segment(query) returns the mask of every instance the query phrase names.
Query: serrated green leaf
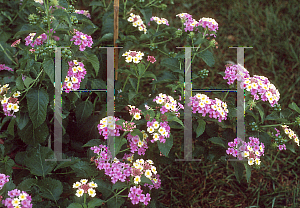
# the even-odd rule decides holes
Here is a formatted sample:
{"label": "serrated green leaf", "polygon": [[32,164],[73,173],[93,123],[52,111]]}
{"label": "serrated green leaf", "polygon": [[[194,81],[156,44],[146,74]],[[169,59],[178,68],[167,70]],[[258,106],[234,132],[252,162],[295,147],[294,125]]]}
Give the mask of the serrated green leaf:
{"label": "serrated green leaf", "polygon": [[169,138],[164,138],[166,139],[165,143],[161,143],[160,141],[157,141],[158,147],[160,151],[164,156],[168,157],[168,155],[173,145],[173,137],[171,134]]}
{"label": "serrated green leaf", "polygon": [[54,171],[56,171],[56,170],[64,168],[69,167],[74,164],[75,164],[80,161],[80,159],[71,157],[71,161],[60,161],[59,164],[55,167]]}
{"label": "serrated green leaf", "polygon": [[76,120],[79,122],[83,122],[92,114],[93,110],[93,105],[91,101],[87,100],[85,101],[84,101],[80,103],[76,107],[75,112]]}
{"label": "serrated green leaf", "polygon": [[137,88],[137,79],[129,78],[130,83],[134,90],[135,89]]}
{"label": "serrated green leaf", "polygon": [[180,67],[179,62],[177,58],[165,58],[167,59],[163,59],[161,62],[161,66],[164,66],[172,70],[172,71],[176,70],[180,70]]}
{"label": "serrated green leaf", "polygon": [[102,180],[103,179],[95,179],[94,182],[95,183],[98,185],[97,190],[101,192],[105,200],[113,193],[112,191],[112,187],[110,183]]}
{"label": "serrated green leaf", "polygon": [[111,147],[114,148],[114,155],[113,153],[112,151],[112,156],[113,158],[119,153],[122,146],[123,145],[127,143],[127,139],[126,138],[116,137],[115,138],[115,145]]}
{"label": "serrated green leaf", "polygon": [[145,73],[146,69],[144,64],[138,64],[138,68],[139,76],[142,77],[143,77],[144,73]]}
{"label": "serrated green leaf", "polygon": [[147,25],[150,21],[151,16],[152,18],[152,8],[150,7],[144,9],[140,9],[140,11],[143,15],[145,19]]}
{"label": "serrated green leaf", "polygon": [[67,208],[82,208],[82,205],[78,203],[74,203],[70,204]]}
{"label": "serrated green leaf", "polygon": [[30,78],[31,77],[26,77],[25,81],[24,79],[24,84],[26,87],[27,89],[30,85],[30,84],[34,82],[34,79]]}
{"label": "serrated green leaf", "polygon": [[20,190],[25,191],[26,191],[26,192],[31,190],[31,187],[38,183],[37,179],[29,178],[24,180],[16,187]]}
{"label": "serrated green leaf", "polygon": [[93,208],[101,206],[103,202],[104,202],[106,201],[96,198],[92,199],[90,202],[89,200],[88,207],[89,208]]}
{"label": "serrated green leaf", "polygon": [[102,38],[98,41],[101,42],[105,41],[109,41],[113,40],[114,36],[113,38],[113,33],[106,33],[106,34],[102,36]]}
{"label": "serrated green leaf", "polygon": [[204,133],[205,129],[206,122],[202,119],[198,119],[198,126],[196,130],[196,137],[198,137],[202,135]]}
{"label": "serrated green leaf", "polygon": [[174,121],[178,123],[184,128],[184,125],[182,121],[175,115],[170,113],[166,113],[165,115],[167,115],[167,121]]}
{"label": "serrated green leaf", "polygon": [[98,57],[94,54],[86,54],[87,61],[89,61],[92,65],[95,70],[96,76],[98,75],[99,69],[100,65],[99,67],[99,62]]}
{"label": "serrated green leaf", "polygon": [[208,51],[210,50],[205,50],[204,52],[198,53],[200,54],[196,56],[198,56],[210,67],[214,66],[215,62],[212,52]]}
{"label": "serrated green leaf", "polygon": [[128,93],[129,97],[129,101],[131,101],[136,95],[136,93],[134,91],[130,90],[129,91],[129,95]]}
{"label": "serrated green leaf", "polygon": [[33,148],[28,152],[24,161],[25,165],[30,169],[31,174],[38,176],[42,176],[44,177],[51,172],[56,165],[56,161],[44,161],[47,159],[54,159],[54,152],[50,149],[47,147],[43,147],[40,146]]}
{"label": "serrated green leaf", "polygon": [[23,79],[22,81],[22,76],[18,76],[20,77],[17,77],[16,81],[16,85],[18,90],[23,90],[25,88],[24,83]]}
{"label": "serrated green leaf", "polygon": [[141,177],[141,184],[145,184],[146,183],[150,185],[153,185],[152,181],[143,174]]}
{"label": "serrated green leaf", "polygon": [[46,117],[47,108],[49,101],[49,97],[47,93],[44,89],[30,89],[26,95],[28,108],[30,118],[33,124],[34,128],[36,128],[42,124],[45,121]]}
{"label": "serrated green leaf", "polygon": [[27,123],[27,125],[22,130],[18,130],[18,133],[24,143],[29,144],[35,146],[39,144],[40,143],[44,142],[46,138],[49,134],[49,130],[47,125],[45,122],[40,126],[35,129],[34,130],[33,125],[31,121]]}
{"label": "serrated green leaf", "polygon": [[71,166],[72,170],[76,173],[76,177],[89,177],[89,178],[94,176],[98,174],[97,170],[93,167],[95,166],[92,167],[88,162],[84,161],[78,161],[78,162],[72,165]]}
{"label": "serrated green leaf", "polygon": [[54,84],[54,63],[52,59],[50,58],[45,58],[43,62],[43,68],[46,73],[50,79],[52,84],[53,82]]}
{"label": "serrated green leaf", "polygon": [[63,191],[63,187],[62,183],[58,180],[51,178],[43,178],[43,179],[38,181],[38,184],[40,189],[40,193],[39,193],[41,196],[46,198],[52,200],[56,201],[59,200],[60,196],[61,195]]}
{"label": "serrated green leaf", "polygon": [[210,141],[215,144],[217,144],[225,148],[227,147],[225,147],[225,143],[223,139],[224,138],[218,137],[211,137],[210,139],[209,137],[209,141]]}

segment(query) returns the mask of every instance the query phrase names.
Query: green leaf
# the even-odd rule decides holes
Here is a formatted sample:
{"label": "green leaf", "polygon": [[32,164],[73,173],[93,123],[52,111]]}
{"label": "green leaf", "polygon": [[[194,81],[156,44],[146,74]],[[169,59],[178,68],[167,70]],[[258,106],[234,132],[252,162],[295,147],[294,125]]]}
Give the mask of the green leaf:
{"label": "green leaf", "polygon": [[70,204],[67,208],[82,208],[82,205],[78,203],[74,203]]}
{"label": "green leaf", "polygon": [[85,161],[78,161],[78,162],[72,165],[71,166],[72,170],[76,173],[76,177],[89,177],[89,178],[97,175],[98,173],[94,166],[91,166],[89,162]]}
{"label": "green leaf", "polygon": [[29,191],[30,190],[32,186],[35,186],[33,185],[37,184],[38,180],[37,179],[29,178],[24,180],[16,187],[20,190],[27,191]]}
{"label": "green leaf", "polygon": [[30,85],[30,84],[34,82],[34,79],[30,78],[31,77],[26,77],[25,81],[24,79],[24,84],[26,87],[27,89]]}
{"label": "green leaf", "polygon": [[161,62],[161,66],[164,66],[172,70],[172,71],[176,70],[180,70],[180,67],[179,62],[177,58],[165,58],[167,59],[163,59]]}
{"label": "green leaf", "polygon": [[244,163],[244,166],[246,170],[246,175],[247,183],[251,182],[250,181],[251,175],[251,170],[250,166],[246,163]]}
{"label": "green leaf", "polygon": [[91,6],[97,6],[104,7],[103,3],[98,1],[93,1],[88,5]]}
{"label": "green leaf", "polygon": [[43,69],[44,69],[46,73],[49,77],[51,81],[51,83],[54,83],[54,63],[52,59],[50,58],[45,58],[43,62]]}
{"label": "green leaf", "polygon": [[114,184],[113,183],[112,190],[112,191],[117,190],[119,190],[127,187],[128,186],[124,183],[119,181],[117,182]]}
{"label": "green leaf", "polygon": [[113,39],[113,33],[107,33],[103,36],[102,37],[99,41],[99,42],[108,41],[114,40]]}
{"label": "green leaf", "polygon": [[64,168],[69,167],[74,164],[75,164],[81,160],[79,158],[75,158],[71,157],[71,161],[60,161],[58,165],[55,167],[54,171],[56,171],[56,170]]}
{"label": "green leaf", "polygon": [[261,105],[259,104],[257,104],[256,107],[258,110],[261,117],[261,123],[265,122],[264,121],[264,114],[265,116],[264,111]]}
{"label": "green leaf", "polygon": [[68,74],[69,66],[67,62],[68,61],[62,60],[61,63],[62,73],[61,71],[62,79],[62,83],[63,81],[67,75]]}
{"label": "green leaf", "polygon": [[205,40],[200,34],[199,36],[194,43],[194,45],[198,45],[203,43]]}
{"label": "green leaf", "polygon": [[240,183],[243,176],[243,172],[244,168],[242,163],[234,161],[230,163],[233,165],[235,173],[236,178],[239,183]]}
{"label": "green leaf", "polygon": [[61,18],[61,19],[66,21],[69,25],[70,28],[71,26],[71,22],[70,17],[66,10],[60,9],[55,9],[53,13],[51,14],[57,19]]}
{"label": "green leaf", "polygon": [[13,171],[12,167],[16,164],[15,163],[14,160],[8,158],[10,157],[6,156],[3,161],[0,162],[0,172],[7,175],[12,175]]}
{"label": "green leaf", "polygon": [[45,159],[54,159],[54,152],[50,149],[48,147],[44,147],[38,146],[39,147],[32,148],[27,154],[24,161],[25,165],[30,169],[31,174],[38,176],[42,176],[44,177],[51,172],[56,165],[56,161],[45,161]]}
{"label": "green leaf", "polygon": [[137,79],[129,78],[130,83],[134,90],[135,89],[137,88]]}
{"label": "green leaf", "polygon": [[171,113],[165,113],[165,114],[167,117],[167,121],[174,121],[178,123],[184,128],[184,125],[182,121],[175,115]]}
{"label": "green leaf", "polygon": [[29,115],[34,127],[35,128],[36,128],[42,124],[45,121],[46,117],[47,108],[49,101],[49,97],[47,93],[44,89],[30,89],[26,95],[28,107]]}
{"label": "green leaf", "polygon": [[286,146],[286,148],[290,150],[291,152],[296,153],[295,151],[294,144],[291,144],[287,143]]}
{"label": "green leaf", "polygon": [[10,122],[7,128],[8,132],[10,135],[14,136],[14,126],[16,119],[13,117]]}
{"label": "green leaf", "polygon": [[198,126],[196,130],[196,137],[198,137],[204,133],[205,129],[206,122],[202,119],[198,119]]}
{"label": "green leaf", "polygon": [[225,147],[225,143],[223,139],[224,138],[218,137],[211,137],[210,139],[209,137],[209,141],[210,141],[215,144],[217,144],[225,148],[227,147]]}
{"label": "green leaf", "polygon": [[110,183],[110,182],[103,181],[102,179],[95,179],[94,182],[95,183],[98,185],[97,190],[101,192],[105,200],[113,193],[112,191],[112,187]]}
{"label": "green leaf", "polygon": [[150,185],[153,185],[152,181],[143,174],[141,177],[141,184],[145,184],[146,183]]}
{"label": "green leaf", "polygon": [[90,62],[95,70],[96,76],[98,75],[99,69],[99,62],[98,57],[94,54],[86,54],[87,60],[88,61]]}
{"label": "green leaf", "polygon": [[103,202],[104,202],[106,201],[96,198],[92,199],[88,204],[88,208],[93,208],[101,206]]}
{"label": "green leaf", "polygon": [[166,139],[165,143],[161,143],[160,141],[157,141],[158,147],[160,151],[164,156],[168,157],[168,155],[173,145],[173,137],[171,134],[169,138],[164,138]]}
{"label": "green leaf", "polygon": [[154,79],[157,80],[156,76],[151,72],[149,71],[147,71],[143,74],[142,78],[144,78],[149,77]]}
{"label": "green leaf", "polygon": [[92,114],[93,110],[93,105],[91,101],[87,100],[85,101],[83,101],[76,106],[75,113],[76,118],[77,122],[83,122]]}
{"label": "green leaf", "polygon": [[45,121],[41,126],[40,126],[35,129],[34,130],[33,125],[31,121],[21,130],[18,130],[18,134],[21,138],[24,143],[36,146],[40,143],[44,142],[47,137],[49,134],[49,130],[47,125]]}
{"label": "green leaf", "polygon": [[145,19],[146,23],[146,26],[150,21],[151,16],[152,18],[152,8],[150,7],[148,7],[144,9],[140,9],[140,11],[143,15]]}
{"label": "green leaf", "polygon": [[16,81],[16,85],[18,90],[23,90],[25,88],[24,83],[23,79],[22,81],[22,76],[18,76],[20,77],[17,77]]}
{"label": "green leaf", "polygon": [[122,198],[118,196],[110,198],[107,202],[107,207],[120,208],[122,204],[126,203],[124,202],[126,201]]}
{"label": "green leaf", "polygon": [[118,125],[123,126],[123,123],[126,121],[123,119],[121,119],[117,121],[116,120],[115,125]]}
{"label": "green leaf", "polygon": [[128,93],[129,97],[129,101],[131,101],[136,95],[136,93],[134,91],[130,90],[129,91],[129,95]]}
{"label": "green leaf", "polygon": [[84,147],[91,147],[98,146],[103,143],[100,139],[93,139],[89,141],[84,145],[82,146]]}
{"label": "green leaf", "polygon": [[134,136],[138,135],[140,140],[142,141],[143,139],[143,134],[140,130],[136,129],[135,129],[130,133],[133,137]]}
{"label": "green leaf", "polygon": [[297,104],[293,102],[289,104],[288,107],[292,109],[293,110],[294,110],[300,114],[300,109],[297,105]]}
{"label": "green leaf", "polygon": [[139,76],[142,77],[146,70],[145,65],[143,64],[138,64],[138,68]]}
{"label": "green leaf", "polygon": [[32,32],[37,32],[38,29],[37,26],[35,26],[28,24],[24,24],[26,25],[23,25],[21,29],[14,35],[13,39],[16,39],[20,37],[21,35],[25,34],[34,33]]}
{"label": "green leaf", "polygon": [[58,180],[51,178],[44,178],[40,180],[39,179],[38,184],[40,189],[40,193],[39,193],[41,196],[46,198],[52,200],[56,201],[59,200],[60,196],[63,192],[63,187],[62,183]]}
{"label": "green leaf", "polygon": [[204,52],[198,53],[200,54],[196,56],[198,56],[210,67],[212,67],[215,63],[215,62],[212,52],[208,51],[210,50],[205,50]]}
{"label": "green leaf", "polygon": [[280,113],[276,112],[272,112],[270,115],[266,116],[265,120],[277,120],[281,118],[277,115]]}

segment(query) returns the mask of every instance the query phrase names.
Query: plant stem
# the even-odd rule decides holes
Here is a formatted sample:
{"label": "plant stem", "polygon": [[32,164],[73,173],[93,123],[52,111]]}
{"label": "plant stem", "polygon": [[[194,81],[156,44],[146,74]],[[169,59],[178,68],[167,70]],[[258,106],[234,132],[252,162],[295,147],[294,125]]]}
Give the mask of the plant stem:
{"label": "plant stem", "polygon": [[271,171],[271,169],[276,159],[278,154],[279,154],[280,151],[278,151],[273,161],[272,162],[269,170]]}
{"label": "plant stem", "polygon": [[3,47],[1,43],[0,46],[3,51],[10,60],[16,65],[18,65],[7,53]]}
{"label": "plant stem", "polygon": [[295,124],[293,123],[288,123],[284,124],[277,124],[269,125],[259,126],[263,128],[266,127],[273,127],[277,126],[286,125]]}
{"label": "plant stem", "polygon": [[122,92],[124,92],[125,87],[128,80],[130,76],[131,75],[128,75],[123,86]]}
{"label": "plant stem", "polygon": [[84,203],[86,206],[86,193],[84,193]]}
{"label": "plant stem", "polygon": [[228,90],[225,96],[222,100],[224,103],[224,101],[227,96],[229,92]]}

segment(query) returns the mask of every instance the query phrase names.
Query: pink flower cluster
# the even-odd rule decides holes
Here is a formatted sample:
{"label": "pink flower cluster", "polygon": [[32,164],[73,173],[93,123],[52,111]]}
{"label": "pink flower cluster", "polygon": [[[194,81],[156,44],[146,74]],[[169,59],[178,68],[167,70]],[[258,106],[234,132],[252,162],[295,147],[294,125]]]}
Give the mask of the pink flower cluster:
{"label": "pink flower cluster", "polygon": [[[184,21],[185,31],[185,32],[189,31],[193,32],[195,27],[196,29],[194,30],[199,32],[197,27],[200,26],[202,26],[205,30],[207,27],[209,31],[212,31],[216,33],[218,29],[218,24],[214,19],[210,18],[206,18],[204,17],[197,21],[191,17],[193,16],[187,13],[181,13],[176,15],[177,16]],[[216,35],[214,34],[210,34],[210,36],[212,36],[216,37]],[[208,35],[207,33],[206,36]]]}
{"label": "pink flower cluster", "polygon": [[75,34],[71,40],[70,38],[70,41],[74,41],[74,45],[79,45],[79,49],[80,51],[84,51],[86,47],[88,47],[93,48],[91,47],[93,43],[92,37],[88,35],[78,31],[76,31]]}
{"label": "pink flower cluster", "polygon": [[260,99],[263,101],[267,101],[267,99],[273,108],[274,104],[278,104],[278,101],[280,97],[280,93],[279,92],[274,85],[269,82],[268,78],[261,76],[255,75],[252,77],[249,76],[249,72],[242,66],[238,64],[238,65],[233,66],[227,65],[226,72],[225,70],[226,76],[222,78],[225,79],[229,79],[229,83],[233,83],[236,78],[240,81],[242,81],[240,88],[245,89],[248,91],[251,91],[251,95],[253,95],[255,101]]}
{"label": "pink flower cluster", "polygon": [[[154,16],[150,18],[150,21],[155,21],[158,25],[163,24],[167,25],[168,27],[169,25],[168,20],[164,18],[161,18]],[[150,22],[148,24],[150,27]]]}
{"label": "pink flower cluster", "polygon": [[75,10],[75,13],[79,14],[83,14],[84,15],[90,19],[91,19],[91,16],[88,10]]}
{"label": "pink flower cluster", "polygon": [[148,132],[152,135],[153,139],[152,138],[151,142],[154,143],[154,141],[158,141],[158,139],[161,143],[165,143],[166,139],[164,138],[169,138],[170,134],[170,126],[169,126],[167,121],[161,122],[160,123],[154,119],[152,121],[148,121],[147,124],[147,132]]}
{"label": "pink flower cluster", "polygon": [[22,207],[23,208],[32,208],[31,200],[32,202],[31,196],[30,196],[24,191],[20,192],[20,190],[16,189],[15,189],[11,191],[8,191],[8,196],[11,198],[6,198],[6,199],[2,201],[2,205],[3,204],[8,208]]}
{"label": "pink flower cluster", "polygon": [[248,164],[251,165],[255,164],[260,165],[261,162],[260,159],[261,156],[264,155],[264,149],[265,147],[263,143],[260,144],[259,138],[249,137],[249,143],[245,142],[239,138],[235,138],[234,141],[235,142],[229,142],[228,144],[229,148],[225,152],[229,155],[233,155],[234,157],[238,157],[239,160],[243,160],[243,158],[247,158],[248,160]]}
{"label": "pink flower cluster", "polygon": [[130,17],[127,20],[127,21],[132,22],[132,23],[134,27],[138,27],[139,31],[144,31],[144,33],[145,35],[147,31],[146,27],[143,22],[140,16],[138,15],[136,15],[132,13],[130,13]]}
{"label": "pink flower cluster", "polygon": [[178,112],[180,109],[184,109],[184,106],[180,103],[173,99],[175,98],[166,95],[161,93],[153,99],[153,102],[156,102],[157,104],[161,104],[163,105],[160,110],[162,114],[166,113],[167,112],[176,112],[178,113],[174,113],[178,116],[181,114]]}
{"label": "pink flower cluster", "polygon": [[6,64],[0,64],[0,71],[4,70],[13,71],[13,69],[7,66],[4,65]]}
{"label": "pink flower cluster", "polygon": [[125,163],[120,162],[118,159],[111,160],[111,154],[109,150],[107,150],[107,147],[103,145],[99,145],[99,147],[95,146],[90,149],[94,151],[94,153],[98,154],[98,158],[94,160],[97,167],[100,170],[104,169],[105,170],[105,174],[111,177],[111,181],[114,185],[119,179],[121,182],[125,182],[126,178],[130,176],[131,171],[130,170],[130,165]]}
{"label": "pink flower cluster", "polygon": [[[120,136],[120,134],[119,130],[123,130],[122,127],[123,126],[118,125],[114,124],[116,125],[111,124],[113,123],[113,120],[111,116],[107,117],[106,117],[101,120],[100,119],[100,124],[97,125],[98,131],[99,129],[99,134],[104,136],[105,139],[109,138],[108,137],[108,132],[109,134],[109,135],[118,136]],[[114,122],[115,122],[121,119],[114,117]]]}
{"label": "pink flower cluster", "polygon": [[156,62],[156,60],[154,56],[148,56],[147,61],[151,62],[152,64]]}
{"label": "pink flower cluster", "polygon": [[145,155],[145,152],[147,148],[148,150],[148,146],[147,144],[148,140],[146,140],[147,136],[147,134],[143,133],[143,140],[140,139],[138,135],[134,136],[133,137],[130,133],[128,134],[127,135],[127,139],[129,142],[130,147],[131,151],[131,153],[135,153],[137,150],[139,156],[140,155]]}
{"label": "pink flower cluster", "polygon": [[5,183],[9,182],[9,179],[7,178],[11,177],[7,175],[7,176],[4,174],[0,174],[0,191],[2,189],[5,184]]}
{"label": "pink flower cluster", "polygon": [[15,47],[19,44],[20,44],[21,39],[19,39],[15,41],[11,44],[11,47]]}
{"label": "pink flower cluster", "polygon": [[[44,33],[42,34],[33,41],[34,37],[35,37],[36,33],[30,33],[25,39],[26,42],[25,43],[26,46],[31,45],[33,48],[36,45],[43,45],[43,44],[47,39],[47,35]],[[54,40],[58,41],[59,39],[59,37],[57,36],[53,36]],[[52,30],[54,29],[50,29],[50,32],[54,31]],[[52,33],[56,33],[55,31]]]}
{"label": "pink flower cluster", "polygon": [[226,64],[225,77],[222,78],[224,79],[228,79],[228,82],[226,82],[230,85],[233,84],[236,79],[239,81],[244,81],[246,77],[247,78],[250,78],[249,72],[243,67],[239,64],[238,65],[234,65],[228,64],[227,66]]}
{"label": "pink flower cluster", "polygon": [[67,91],[64,92],[68,93],[72,90],[78,90],[80,87],[81,80],[84,79],[86,73],[86,69],[84,68],[84,64],[81,62],[76,61],[78,60],[68,61],[69,67],[68,74],[65,79],[62,87]]}
{"label": "pink flower cluster", "polygon": [[219,123],[220,122],[227,119],[227,112],[228,114],[227,104],[216,98],[215,99],[215,100],[210,99],[209,97],[204,94],[199,94],[199,93],[192,97],[190,97],[190,101],[188,104],[188,106],[192,106],[193,113],[196,113],[198,110],[198,113],[202,113],[202,116],[205,117],[207,113],[209,113],[209,117],[212,118],[218,119]]}
{"label": "pink flower cluster", "polygon": [[133,205],[134,204],[139,204],[141,202],[145,204],[143,205],[148,205],[148,201],[149,203],[151,199],[150,196],[150,195],[148,192],[146,195],[141,193],[144,191],[140,189],[140,185],[139,187],[134,186],[130,188],[130,192],[129,192],[128,196],[131,200]]}
{"label": "pink flower cluster", "polygon": [[123,124],[123,127],[122,127],[124,131],[127,131],[132,132],[134,128],[135,130],[136,126],[134,122],[129,122],[125,121]]}

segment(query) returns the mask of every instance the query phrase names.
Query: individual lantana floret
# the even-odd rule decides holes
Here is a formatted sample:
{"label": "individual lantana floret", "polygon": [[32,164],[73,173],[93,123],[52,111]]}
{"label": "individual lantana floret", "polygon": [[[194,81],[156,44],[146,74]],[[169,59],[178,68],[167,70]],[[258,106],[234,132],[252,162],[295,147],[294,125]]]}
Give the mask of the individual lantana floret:
{"label": "individual lantana floret", "polygon": [[7,198],[4,200],[2,200],[2,204],[9,208],[15,208],[28,207],[32,207],[31,200],[32,202],[32,200],[31,196],[24,191],[21,192],[21,191],[17,189],[13,189],[15,190],[8,191],[8,196],[11,198]]}
{"label": "individual lantana floret", "polygon": [[74,45],[79,45],[79,49],[80,51],[84,51],[86,47],[92,48],[93,41],[91,36],[88,35],[78,31],[76,31],[75,34],[71,40],[70,38],[70,41],[74,41]]}
{"label": "individual lantana floret", "polygon": [[127,21],[132,22],[134,27],[138,27],[139,31],[144,31],[144,34],[148,33],[147,32],[146,26],[144,24],[140,16],[139,15],[135,15],[132,13],[130,13],[130,17],[127,20]]}
{"label": "individual lantana floret", "polygon": [[125,52],[125,53],[121,55],[126,57],[126,60],[124,60],[128,63],[132,62],[133,61],[134,63],[138,63],[142,60],[142,56],[144,56],[144,53],[140,52],[142,51],[135,52],[137,51],[127,51],[129,52]]}
{"label": "individual lantana floret", "polygon": [[63,86],[62,86],[66,93],[68,93],[72,90],[77,90],[80,88],[80,84],[81,82],[84,78],[86,74],[86,70],[83,63],[76,60],[74,60],[69,62],[68,61],[69,67],[69,69],[68,74],[65,79],[64,82]]}
{"label": "individual lantana floret", "polygon": [[79,190],[77,190],[75,195],[78,197],[80,197],[84,194],[88,193],[89,196],[94,197],[96,196],[96,192],[94,188],[96,188],[99,186],[96,183],[92,182],[86,183],[89,181],[86,179],[81,179],[80,182],[77,182],[73,184],[73,188],[77,188]]}
{"label": "individual lantana floret", "polygon": [[234,142],[229,142],[228,144],[229,148],[225,152],[229,155],[233,155],[234,157],[238,157],[239,160],[243,160],[243,158],[249,159],[248,160],[248,164],[252,166],[255,162],[256,165],[260,165],[261,162],[260,159],[261,156],[264,155],[264,148],[265,148],[264,144],[260,142],[258,138],[250,137],[249,138],[249,143],[245,142],[239,138],[234,139]]}
{"label": "individual lantana floret", "polygon": [[195,96],[191,97],[190,98],[191,101],[188,104],[188,106],[192,106],[193,113],[196,113],[198,110],[198,113],[202,113],[202,115],[204,118],[208,112],[211,119],[212,117],[216,119],[220,122],[227,119],[227,112],[228,114],[227,104],[216,98],[215,99],[215,100],[210,99],[209,97],[204,94],[200,94],[198,92]]}

